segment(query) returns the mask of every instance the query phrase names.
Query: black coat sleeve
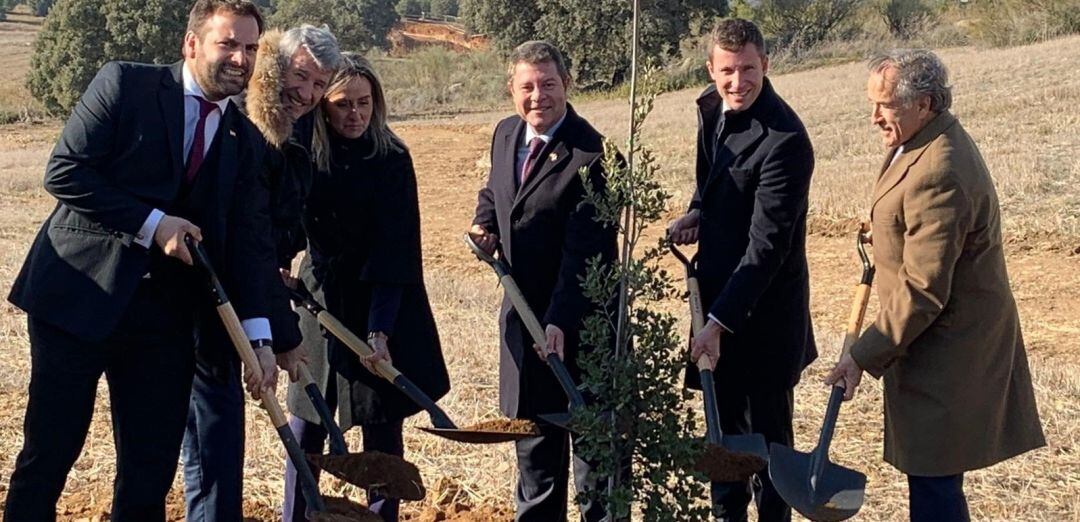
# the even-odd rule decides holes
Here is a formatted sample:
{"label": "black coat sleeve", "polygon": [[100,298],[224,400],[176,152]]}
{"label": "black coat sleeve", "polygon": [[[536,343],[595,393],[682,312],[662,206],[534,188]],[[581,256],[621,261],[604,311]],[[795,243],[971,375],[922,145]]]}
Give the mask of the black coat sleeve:
{"label": "black coat sleeve", "polygon": [[473,222],[474,225],[479,225],[485,229],[488,233],[498,233],[498,227],[496,211],[494,200],[493,185],[494,164],[495,160],[494,155],[495,149],[494,144],[499,134],[498,127],[493,134],[490,161],[491,165],[485,186],[478,192],[478,200]]}
{"label": "black coat sleeve", "polygon": [[126,234],[129,241],[139,230],[153,209],[103,173],[110,159],[115,157],[118,124],[122,104],[121,93],[124,81],[122,65],[111,61],[100,70],[74,108],[53,151],[46,169],[44,188],[67,207],[110,230]]}

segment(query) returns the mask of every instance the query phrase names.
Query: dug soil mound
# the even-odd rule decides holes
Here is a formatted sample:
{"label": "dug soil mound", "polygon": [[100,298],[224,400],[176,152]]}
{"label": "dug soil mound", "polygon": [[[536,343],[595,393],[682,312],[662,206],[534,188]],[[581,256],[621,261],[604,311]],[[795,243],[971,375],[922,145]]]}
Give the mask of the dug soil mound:
{"label": "dug soil mound", "polygon": [[539,428],[535,422],[522,419],[494,419],[492,420],[482,421],[463,428],[465,431],[506,433],[519,434],[540,435]]}
{"label": "dug soil mound", "polygon": [[732,452],[722,447],[707,443],[706,449],[694,467],[696,471],[701,472],[713,482],[733,482],[745,480],[765,467],[766,463],[761,457],[748,453],[740,453]]}
{"label": "dug soil mound", "polygon": [[336,477],[356,486],[374,491],[386,497],[407,500],[422,500],[426,493],[418,467],[398,457],[379,452],[364,452],[355,454],[339,455],[307,455],[309,462]]}
{"label": "dug soil mound", "polygon": [[317,512],[311,515],[311,522],[383,522],[380,516],[357,503],[342,497],[324,497],[327,509],[326,511]]}

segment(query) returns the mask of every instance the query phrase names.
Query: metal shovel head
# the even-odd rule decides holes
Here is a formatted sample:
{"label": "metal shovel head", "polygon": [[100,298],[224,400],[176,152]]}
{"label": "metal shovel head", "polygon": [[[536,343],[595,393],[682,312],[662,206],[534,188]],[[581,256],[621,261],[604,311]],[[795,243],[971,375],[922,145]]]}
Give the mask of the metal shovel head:
{"label": "metal shovel head", "polygon": [[702,473],[712,482],[734,482],[743,481],[764,469],[768,463],[768,456],[765,439],[762,434],[748,434],[746,435],[724,435],[721,440],[721,445],[707,443],[705,451],[695,464],[694,469]]}
{"label": "metal shovel head", "polygon": [[809,520],[824,522],[842,521],[854,516],[863,505],[866,478],[864,474],[826,461],[819,480],[812,485],[811,454],[799,452],[792,448],[774,443],[770,445],[770,456],[769,475],[777,491],[786,503]]}
{"label": "metal shovel head", "polygon": [[564,430],[570,431],[570,425],[572,417],[572,414],[568,413],[555,413],[553,414],[539,414],[538,417],[545,422],[555,426]]}
{"label": "metal shovel head", "polygon": [[416,466],[399,457],[375,451],[340,455],[326,455],[308,454],[307,459],[311,464],[346,482],[378,493],[387,498],[410,500],[422,500],[426,493],[419,470]]}
{"label": "metal shovel head", "polygon": [[382,522],[383,519],[376,513],[352,501],[345,498],[333,497],[324,497],[326,505],[326,510],[312,513],[309,522]]}
{"label": "metal shovel head", "polygon": [[428,433],[451,440],[464,443],[479,444],[491,444],[508,442],[512,442],[536,436],[530,433],[518,433],[488,430],[452,429],[428,427],[419,427],[419,429]]}
{"label": "metal shovel head", "polygon": [[491,419],[493,420],[482,421],[463,428],[452,429],[420,427],[421,430],[449,439],[461,442],[486,444],[516,441],[536,436],[540,434],[539,428],[534,422],[523,419]]}

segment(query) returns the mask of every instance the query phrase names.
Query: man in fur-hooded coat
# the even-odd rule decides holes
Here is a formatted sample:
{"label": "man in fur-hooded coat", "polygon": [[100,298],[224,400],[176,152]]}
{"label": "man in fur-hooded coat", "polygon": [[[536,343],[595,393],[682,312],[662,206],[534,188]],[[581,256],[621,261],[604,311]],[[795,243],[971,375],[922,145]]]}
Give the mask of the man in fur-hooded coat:
{"label": "man in fur-hooded coat", "polygon": [[[291,260],[307,246],[301,223],[303,203],[312,175],[308,148],[311,142],[312,120],[310,113],[319,102],[341,59],[336,39],[327,29],[305,25],[285,31],[269,30],[261,37],[254,71],[242,106],[249,120],[259,130],[262,140],[258,145],[266,149],[262,180],[269,188],[271,221],[278,273],[267,274],[271,297],[270,321],[274,345],[291,349],[278,355],[278,363],[295,380],[301,354],[295,349],[302,340],[296,313],[291,310],[286,282],[290,277]],[[239,361],[227,337],[201,340],[197,357],[199,362],[193,385],[188,424],[184,442],[185,493],[188,521],[229,521],[242,519],[242,477],[244,446],[243,397],[239,379]]]}

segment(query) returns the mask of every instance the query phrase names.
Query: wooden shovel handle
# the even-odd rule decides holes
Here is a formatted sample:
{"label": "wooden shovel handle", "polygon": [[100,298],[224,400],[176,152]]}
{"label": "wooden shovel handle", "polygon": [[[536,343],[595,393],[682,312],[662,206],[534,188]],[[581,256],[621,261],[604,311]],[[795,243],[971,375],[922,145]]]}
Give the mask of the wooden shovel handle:
{"label": "wooden shovel handle", "polygon": [[689,303],[691,311],[692,327],[692,334],[696,336],[705,326],[703,303],[699,284],[696,277],[688,277],[686,281],[689,294]]}
{"label": "wooden shovel handle", "polygon": [[[375,353],[372,347],[346,327],[336,318],[326,312],[317,314],[317,320],[324,328],[341,341],[356,354],[362,357],[369,357]],[[391,363],[384,360],[380,360],[375,363],[376,372],[385,379],[393,383],[396,378],[402,374]]]}
{"label": "wooden shovel handle", "polygon": [[698,359],[696,363],[699,371],[712,371],[712,362],[710,356],[706,354],[702,354]]}
{"label": "wooden shovel handle", "polygon": [[[261,383],[264,376],[261,367],[242,327],[241,323],[230,302],[226,302],[215,307],[240,358],[248,370],[254,373]],[[275,428],[281,428],[289,423],[275,395],[263,392],[261,400],[262,407],[267,410]]]}
{"label": "wooden shovel handle", "polygon": [[848,354],[859,337],[864,319],[872,287],[868,284],[858,284],[855,289],[855,296],[849,316],[847,327],[842,347],[841,357]]}

